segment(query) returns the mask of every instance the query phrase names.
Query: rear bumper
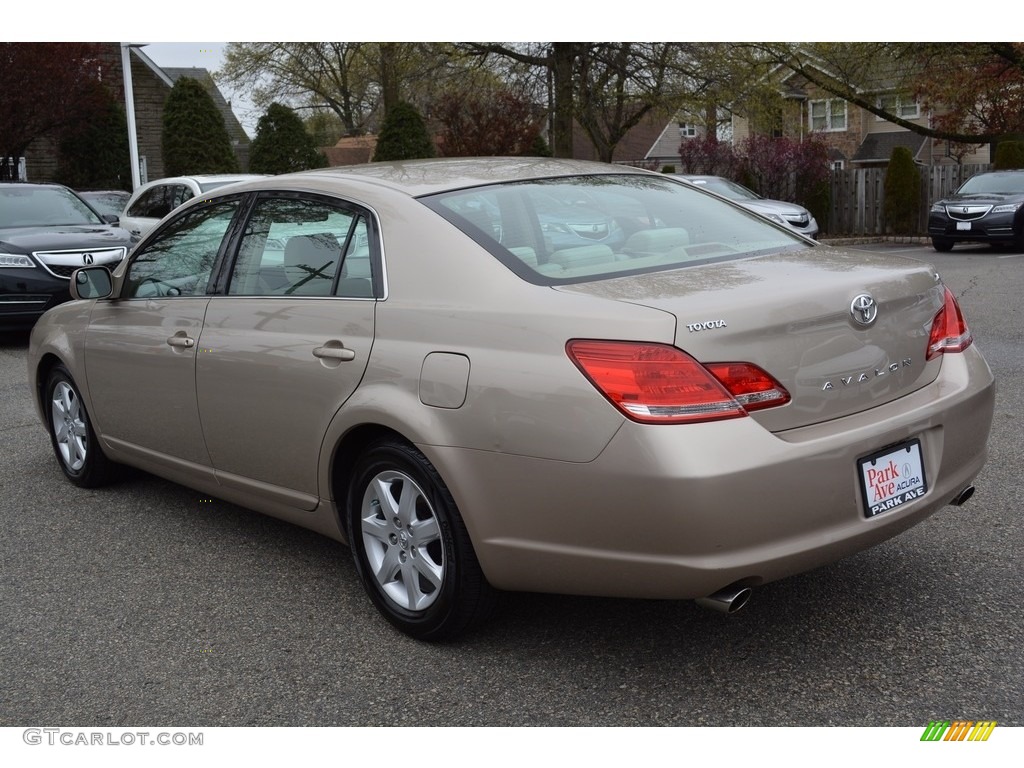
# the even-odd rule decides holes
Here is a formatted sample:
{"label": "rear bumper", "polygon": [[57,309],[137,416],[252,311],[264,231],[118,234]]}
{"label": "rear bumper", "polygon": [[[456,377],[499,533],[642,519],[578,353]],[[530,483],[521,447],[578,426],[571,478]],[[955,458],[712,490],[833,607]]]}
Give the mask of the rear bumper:
{"label": "rear bumper", "polygon": [[[738,582],[753,586],[814,568],[891,538],[944,506],[975,477],[984,464],[994,402],[994,384],[987,365],[975,346],[961,354],[945,356],[939,376],[929,387],[867,412],[788,432],[771,434],[750,418],[676,427],[625,422],[603,453],[593,462],[577,464],[455,448],[423,447],[445,477],[463,479],[453,491],[488,579],[502,589],[643,598],[697,598]],[[869,519],[865,517],[856,468],[857,459],[909,438],[920,439],[929,486],[926,496]]]}

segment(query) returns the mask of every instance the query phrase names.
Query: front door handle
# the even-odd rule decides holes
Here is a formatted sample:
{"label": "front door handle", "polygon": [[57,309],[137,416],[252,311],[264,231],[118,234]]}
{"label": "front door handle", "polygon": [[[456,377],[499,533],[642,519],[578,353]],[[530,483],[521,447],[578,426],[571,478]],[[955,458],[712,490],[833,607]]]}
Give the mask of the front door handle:
{"label": "front door handle", "polygon": [[324,345],[314,349],[312,354],[319,359],[326,359],[340,361],[352,361],[355,357],[355,351],[341,346],[332,346]]}
{"label": "front door handle", "polygon": [[167,339],[166,343],[171,347],[184,348],[192,348],[195,344],[194,339],[183,335],[176,335]]}

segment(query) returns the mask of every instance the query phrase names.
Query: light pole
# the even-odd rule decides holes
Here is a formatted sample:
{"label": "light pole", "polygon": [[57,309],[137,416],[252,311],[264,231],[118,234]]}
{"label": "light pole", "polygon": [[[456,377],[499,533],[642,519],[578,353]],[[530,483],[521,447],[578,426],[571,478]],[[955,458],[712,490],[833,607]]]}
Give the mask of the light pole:
{"label": "light pole", "polygon": [[128,129],[130,160],[132,176],[132,191],[137,190],[141,184],[140,167],[133,88],[131,72],[131,64],[130,49],[134,47],[141,47],[145,44],[129,43],[121,43],[121,56]]}

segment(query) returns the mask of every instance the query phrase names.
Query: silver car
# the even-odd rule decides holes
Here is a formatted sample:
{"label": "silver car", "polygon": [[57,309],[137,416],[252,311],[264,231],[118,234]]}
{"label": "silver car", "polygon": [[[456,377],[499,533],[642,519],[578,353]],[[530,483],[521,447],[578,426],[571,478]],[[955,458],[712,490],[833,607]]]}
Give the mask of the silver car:
{"label": "silver car", "polygon": [[723,177],[704,175],[687,175],[677,174],[676,177],[732,200],[746,208],[777,222],[788,226],[805,236],[817,239],[820,228],[813,215],[804,207],[794,203],[764,198],[741,184]]}
{"label": "silver car", "polygon": [[[125,463],[349,543],[366,592],[383,615],[402,631],[422,639],[450,638],[482,622],[500,590],[696,600],[723,611],[736,610],[756,586],[830,562],[890,538],[951,503],[966,501],[984,461],[993,408],[993,379],[951,292],[925,263],[821,247],[697,188],[642,170],[569,160],[498,159],[418,161],[313,171],[250,182],[187,202],[112,271],[83,267],[72,276],[73,301],[46,313],[31,335],[28,371],[40,418],[52,440],[57,466],[78,487],[107,483]],[[604,220],[622,236],[590,242],[564,235],[585,220]]]}

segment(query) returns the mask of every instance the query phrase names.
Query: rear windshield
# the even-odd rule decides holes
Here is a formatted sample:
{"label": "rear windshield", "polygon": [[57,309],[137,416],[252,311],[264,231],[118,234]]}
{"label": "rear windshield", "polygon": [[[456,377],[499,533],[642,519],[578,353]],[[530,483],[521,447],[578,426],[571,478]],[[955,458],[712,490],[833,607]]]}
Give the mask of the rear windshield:
{"label": "rear windshield", "polygon": [[474,188],[422,198],[422,202],[447,219],[526,280],[539,284],[573,283],[637,273],[673,269],[698,263],[733,259],[771,251],[814,247],[805,241],[747,211],[679,182],[656,176],[627,174],[555,178]]}

